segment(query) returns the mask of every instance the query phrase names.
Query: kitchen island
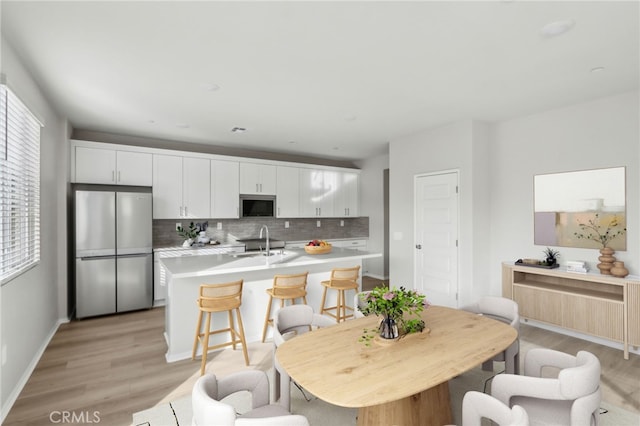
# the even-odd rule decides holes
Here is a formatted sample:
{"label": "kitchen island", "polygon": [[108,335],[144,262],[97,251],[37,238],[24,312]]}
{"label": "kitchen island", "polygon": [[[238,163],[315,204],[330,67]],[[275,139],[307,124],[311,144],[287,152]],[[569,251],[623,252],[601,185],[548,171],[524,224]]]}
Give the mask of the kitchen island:
{"label": "kitchen island", "polygon": [[[302,249],[290,249],[274,251],[271,256],[249,253],[218,254],[160,259],[167,274],[167,294],[165,312],[165,335],[168,346],[166,357],[167,363],[190,358],[192,349],[198,313],[196,302],[200,285],[222,283],[243,279],[244,283],[241,311],[247,343],[260,340],[268,301],[266,290],[272,286],[274,274],[295,274],[308,272],[307,289],[307,302],[317,313],[321,301],[322,291],[321,281],[329,279],[331,268],[362,266],[362,259],[381,257],[381,253],[377,253],[339,248],[334,248],[330,253],[319,255],[309,255]],[[213,322],[226,327],[227,321],[225,312],[213,315]],[[211,337],[211,342],[222,341],[229,337],[225,334]],[[335,295],[330,293],[326,304],[333,304]],[[273,331],[269,329],[268,337]]]}

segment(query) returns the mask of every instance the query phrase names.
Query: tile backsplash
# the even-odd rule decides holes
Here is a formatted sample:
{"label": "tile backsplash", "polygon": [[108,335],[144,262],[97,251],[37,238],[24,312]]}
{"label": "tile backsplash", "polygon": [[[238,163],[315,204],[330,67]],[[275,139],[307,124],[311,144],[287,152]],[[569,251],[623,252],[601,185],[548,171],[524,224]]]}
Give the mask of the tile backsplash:
{"label": "tile backsplash", "polygon": [[[288,219],[266,218],[256,219],[252,218],[234,219],[179,219],[163,220],[157,219],[153,220],[153,242],[154,248],[182,245],[183,239],[175,232],[176,223],[181,223],[183,227],[188,227],[190,222],[199,223],[208,222],[208,227],[205,234],[212,239],[222,242],[233,242],[238,239],[258,237],[261,226],[266,224],[271,238],[287,241],[302,241],[314,239],[326,239],[369,238],[369,217],[358,217],[356,218],[296,218]],[[286,221],[290,227],[285,228]],[[320,228],[316,225],[320,221]],[[222,229],[217,229],[219,224]]]}

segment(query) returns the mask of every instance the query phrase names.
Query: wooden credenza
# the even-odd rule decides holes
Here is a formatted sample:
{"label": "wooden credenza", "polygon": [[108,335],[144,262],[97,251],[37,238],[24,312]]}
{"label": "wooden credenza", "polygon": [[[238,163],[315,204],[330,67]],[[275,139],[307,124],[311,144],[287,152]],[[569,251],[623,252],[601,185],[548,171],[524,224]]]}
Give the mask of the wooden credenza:
{"label": "wooden credenza", "polygon": [[533,320],[622,343],[624,348],[624,358],[629,359],[629,346],[640,347],[640,278],[632,276],[620,278],[594,273],[577,273],[567,272],[565,268],[548,269],[517,265],[512,262],[504,262],[502,268],[502,296],[512,299],[518,303],[520,317]]}

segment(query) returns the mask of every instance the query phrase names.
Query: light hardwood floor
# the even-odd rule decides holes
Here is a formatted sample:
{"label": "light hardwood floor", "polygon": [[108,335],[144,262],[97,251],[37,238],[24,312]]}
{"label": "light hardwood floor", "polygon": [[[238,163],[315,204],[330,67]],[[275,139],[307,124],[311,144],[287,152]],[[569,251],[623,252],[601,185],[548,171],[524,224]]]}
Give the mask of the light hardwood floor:
{"label": "light hardwood floor", "polygon": [[[164,327],[164,308],[83,320],[61,325],[25,387],[5,420],[5,425],[42,425],[61,418],[58,412],[67,411],[86,416],[99,412],[100,425],[129,425],[135,412],[188,395],[199,374],[200,360],[189,360],[166,364],[164,357],[166,346],[163,335]],[[625,362],[621,351],[546,331],[523,324],[520,338],[534,345],[548,347],[570,353],[583,349],[596,353],[602,364],[602,380],[604,400],[612,404],[640,414],[640,356],[633,354]],[[269,368],[271,343],[249,343],[251,368]],[[246,369],[240,350],[227,352],[225,371],[229,371],[229,364],[238,370]],[[223,355],[210,354],[209,369],[221,362]]]}

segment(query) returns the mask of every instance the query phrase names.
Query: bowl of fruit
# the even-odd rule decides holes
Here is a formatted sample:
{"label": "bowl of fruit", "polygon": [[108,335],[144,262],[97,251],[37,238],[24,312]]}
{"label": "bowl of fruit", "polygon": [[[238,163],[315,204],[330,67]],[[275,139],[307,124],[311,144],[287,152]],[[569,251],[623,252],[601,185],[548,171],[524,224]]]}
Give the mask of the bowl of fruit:
{"label": "bowl of fruit", "polygon": [[323,254],[328,253],[332,250],[332,245],[324,240],[320,240],[314,239],[305,245],[305,251],[309,254]]}

